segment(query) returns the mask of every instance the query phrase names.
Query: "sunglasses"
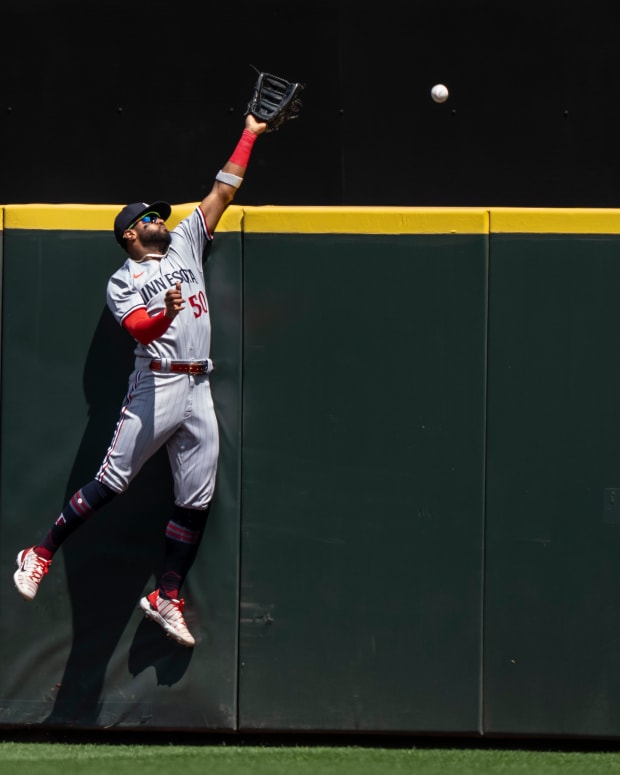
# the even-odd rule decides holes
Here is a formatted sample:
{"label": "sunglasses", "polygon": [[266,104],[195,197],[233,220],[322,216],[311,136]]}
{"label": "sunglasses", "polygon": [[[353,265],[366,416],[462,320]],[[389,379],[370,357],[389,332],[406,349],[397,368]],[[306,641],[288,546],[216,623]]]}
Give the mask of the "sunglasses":
{"label": "sunglasses", "polygon": [[138,222],[146,223],[154,223],[162,217],[159,214],[154,212],[150,212],[152,213],[147,213],[132,223],[127,229],[133,229]]}

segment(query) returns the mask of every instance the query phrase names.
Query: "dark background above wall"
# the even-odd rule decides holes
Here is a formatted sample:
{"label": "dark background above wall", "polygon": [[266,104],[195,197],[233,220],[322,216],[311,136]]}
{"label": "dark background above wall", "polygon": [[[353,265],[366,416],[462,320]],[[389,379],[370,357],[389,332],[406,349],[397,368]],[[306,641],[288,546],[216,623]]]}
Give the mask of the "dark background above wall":
{"label": "dark background above wall", "polygon": [[[620,7],[614,0],[469,0],[422,0],[365,6],[350,0],[209,4],[109,0],[93,9],[76,0],[4,0],[1,13],[0,84],[0,203],[52,202],[113,203],[164,197],[175,203],[199,200],[209,189],[214,175],[230,154],[243,127],[243,114],[255,77],[252,65],[306,83],[302,119],[259,141],[237,202],[250,205],[439,205],[613,207],[620,205],[620,161],[617,138],[620,125],[618,24]],[[447,83],[452,97],[443,105],[433,103],[429,91],[435,82]]]}

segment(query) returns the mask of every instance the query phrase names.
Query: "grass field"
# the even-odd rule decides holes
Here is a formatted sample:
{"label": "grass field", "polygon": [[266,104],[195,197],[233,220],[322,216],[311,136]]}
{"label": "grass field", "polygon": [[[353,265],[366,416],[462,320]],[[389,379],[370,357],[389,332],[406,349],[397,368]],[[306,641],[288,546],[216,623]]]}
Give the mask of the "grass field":
{"label": "grass field", "polygon": [[379,748],[362,746],[290,746],[227,745],[53,743],[0,742],[0,774],[5,775],[71,775],[76,772],[91,775],[160,775],[165,772],[181,775],[311,775],[366,775],[410,773],[417,775],[517,775],[600,775],[608,773],[620,773],[620,752],[595,750],[575,751],[509,749],[502,747]]}

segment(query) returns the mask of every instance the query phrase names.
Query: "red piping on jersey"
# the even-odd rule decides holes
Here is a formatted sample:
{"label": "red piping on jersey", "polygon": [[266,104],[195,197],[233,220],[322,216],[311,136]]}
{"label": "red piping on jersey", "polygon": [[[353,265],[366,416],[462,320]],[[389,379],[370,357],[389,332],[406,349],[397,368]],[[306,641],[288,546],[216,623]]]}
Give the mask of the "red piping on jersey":
{"label": "red piping on jersey", "polygon": [[117,424],[114,435],[96,478],[100,483],[105,484],[105,477],[110,458],[116,446],[125,418],[133,397],[133,393],[139,384],[141,377],[141,372],[138,372],[135,382],[129,391],[125,402],[121,411],[121,416]]}
{"label": "red piping on jersey", "polygon": [[205,213],[203,211],[201,207],[197,208],[202,218],[202,220],[206,235],[208,239],[208,240],[212,240],[213,238],[212,234],[210,233],[206,219]]}

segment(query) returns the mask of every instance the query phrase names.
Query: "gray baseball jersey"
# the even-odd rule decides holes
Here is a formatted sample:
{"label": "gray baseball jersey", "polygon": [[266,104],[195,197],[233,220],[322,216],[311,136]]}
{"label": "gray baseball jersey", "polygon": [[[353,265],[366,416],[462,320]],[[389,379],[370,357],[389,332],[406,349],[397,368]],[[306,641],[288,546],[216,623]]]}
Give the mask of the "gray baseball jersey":
{"label": "gray baseball jersey", "polygon": [[135,309],[145,308],[151,316],[165,309],[164,295],[180,281],[185,307],[173,320],[165,333],[148,345],[136,344],[134,370],[130,376],[128,389],[114,435],[96,478],[116,492],[123,492],[148,459],[165,443],[173,474],[176,504],[183,507],[205,509],[213,495],[219,450],[219,437],[208,374],[195,375],[154,372],[148,368],[152,359],[188,361],[209,359],[210,353],[211,325],[204,278],[203,253],[211,238],[201,208],[197,209],[172,231],[170,248],[163,258],[136,262],[129,258],[107,283],[107,304],[120,324]]}

